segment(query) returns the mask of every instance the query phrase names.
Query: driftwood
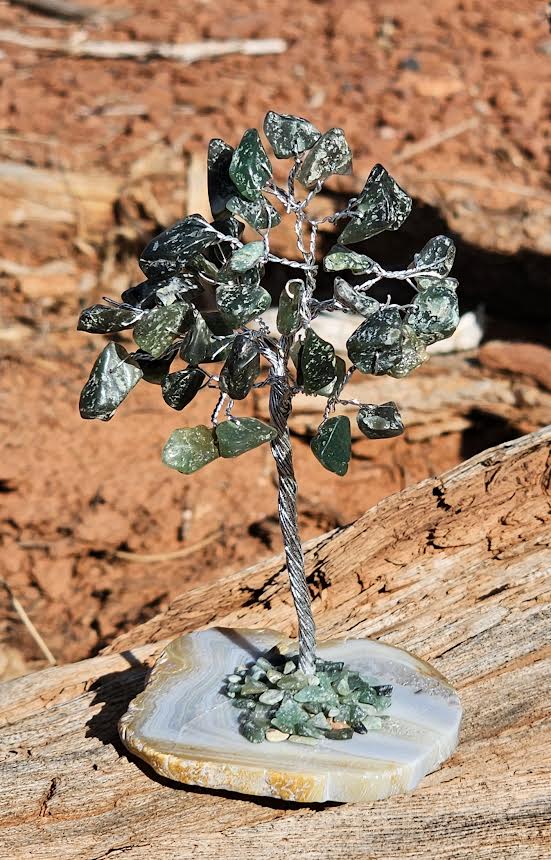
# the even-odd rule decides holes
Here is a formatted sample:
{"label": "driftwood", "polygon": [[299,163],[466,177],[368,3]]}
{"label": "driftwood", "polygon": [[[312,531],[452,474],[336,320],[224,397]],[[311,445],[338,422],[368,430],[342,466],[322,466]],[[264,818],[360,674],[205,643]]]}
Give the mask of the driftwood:
{"label": "driftwood", "polygon": [[44,670],[0,686],[0,755],[4,761],[1,772],[0,855],[11,860],[94,858],[225,858],[284,858],[352,860],[521,858],[527,860],[548,857],[551,849],[550,806],[548,784],[551,664],[545,661],[549,627],[549,512],[551,427],[484,452],[437,479],[429,479],[386,499],[349,526],[307,544],[307,570],[321,637],[348,632],[355,636],[371,635],[407,648],[429,660],[455,684],[462,697],[465,714],[460,747],[444,768],[425,779],[415,793],[369,805],[308,808],[183,788],[157,778],[126,756],[116,736],[116,721],[144,682],[144,664],[152,661],[167,637],[214,623],[276,626],[289,633],[293,616],[281,557],[179,596],[164,614],[121,636],[104,655],[76,664]]}

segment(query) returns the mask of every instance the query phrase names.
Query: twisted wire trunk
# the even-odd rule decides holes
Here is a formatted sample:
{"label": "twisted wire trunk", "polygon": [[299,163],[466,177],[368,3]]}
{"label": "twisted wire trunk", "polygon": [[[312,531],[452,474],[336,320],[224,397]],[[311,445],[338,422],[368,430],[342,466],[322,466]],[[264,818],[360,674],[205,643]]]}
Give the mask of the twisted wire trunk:
{"label": "twisted wire trunk", "polygon": [[288,421],[292,405],[291,394],[286,376],[280,375],[274,377],[271,388],[269,405],[271,420],[278,432],[278,436],[271,444],[271,448],[278,472],[278,502],[279,518],[291,591],[298,619],[299,668],[307,674],[315,674],[315,627],[304,567],[304,558],[298,530],[297,505],[297,486],[294,471]]}

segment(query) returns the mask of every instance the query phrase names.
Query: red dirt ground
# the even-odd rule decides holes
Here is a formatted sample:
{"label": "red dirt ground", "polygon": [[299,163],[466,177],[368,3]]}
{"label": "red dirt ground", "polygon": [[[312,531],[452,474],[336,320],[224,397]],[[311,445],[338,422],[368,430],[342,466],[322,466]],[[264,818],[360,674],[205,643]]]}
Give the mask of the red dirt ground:
{"label": "red dirt ground", "polygon": [[[369,0],[315,0],[185,3],[136,0],[119,21],[100,16],[84,24],[65,23],[8,3],[0,3],[0,161],[59,171],[103,171],[131,179],[138,161],[158,151],[182,159],[203,151],[210,136],[222,136],[234,144],[245,127],[259,124],[267,108],[304,115],[323,128],[343,126],[361,173],[375,161],[386,163],[416,196],[438,210],[475,256],[484,253],[505,284],[507,296],[522,294],[525,275],[511,275],[507,254],[517,252],[537,291],[549,288],[533,273],[549,272],[551,193],[551,44],[543,2],[508,0],[497,4],[465,0]],[[135,251],[162,222],[164,212],[176,218],[181,194],[174,181],[156,175],[150,185],[157,208],[149,200],[112,208],[116,239],[108,246],[71,224],[5,214],[0,242],[2,379],[1,572],[60,661],[83,658],[98,651],[119,632],[151,616],[191,583],[220,576],[279,550],[273,465],[267,448],[249,453],[244,470],[223,461],[187,480],[162,467],[158,450],[179,419],[163,406],[157,387],[141,385],[110,424],[80,421],[76,408],[78,395],[102,338],[73,333],[79,308],[107,292],[115,296],[136,274]],[[465,455],[460,430],[419,442],[406,437],[374,445],[360,440],[346,480],[325,473],[309,453],[306,439],[295,438],[304,539],[347,522],[388,493],[456,464]],[[260,57],[229,56],[185,66],[176,62],[84,59],[13,46],[4,31],[64,39],[84,28],[93,39],[187,42],[208,39],[281,37],[288,42],[284,54]],[[6,595],[0,593],[0,645],[14,647],[29,669],[42,664],[39,651],[19,623]],[[528,314],[513,307],[498,314],[502,329],[514,339],[545,339],[550,330],[537,305]],[[114,555],[118,552],[156,554],[179,550],[211,536],[211,542],[181,560],[137,563]],[[470,128],[416,154],[409,147],[470,121]],[[462,273],[467,293],[492,304],[474,270]],[[36,266],[61,263],[60,277],[36,278]],[[211,404],[200,403],[186,411],[186,419],[204,420]],[[117,0],[98,4],[104,11],[119,8]]]}

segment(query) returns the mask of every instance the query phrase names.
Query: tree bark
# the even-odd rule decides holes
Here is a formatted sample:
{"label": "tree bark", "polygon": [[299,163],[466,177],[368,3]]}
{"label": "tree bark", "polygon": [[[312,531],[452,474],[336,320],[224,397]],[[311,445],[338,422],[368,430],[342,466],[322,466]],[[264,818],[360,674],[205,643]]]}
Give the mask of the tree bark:
{"label": "tree bark", "polygon": [[0,855],[11,860],[102,860],[119,855],[127,860],[208,860],[218,856],[228,860],[279,860],[284,852],[287,860],[395,860],[543,860],[551,854],[548,766],[550,697],[549,618],[551,427],[486,451],[446,473],[388,497],[349,526],[305,544],[305,568],[316,611],[320,639],[336,635],[373,636],[415,652],[447,676],[460,693],[465,714],[459,748],[442,769],[424,779],[415,793],[367,805],[339,805],[311,808],[180,787],[157,777],[139,762],[129,759],[117,736],[116,722],[143,684],[145,673],[168,637],[210,625],[275,627],[291,633],[294,621],[284,561],[280,556],[180,596],[166,611],[122,636],[103,655],[75,664],[47,669],[0,686]]}

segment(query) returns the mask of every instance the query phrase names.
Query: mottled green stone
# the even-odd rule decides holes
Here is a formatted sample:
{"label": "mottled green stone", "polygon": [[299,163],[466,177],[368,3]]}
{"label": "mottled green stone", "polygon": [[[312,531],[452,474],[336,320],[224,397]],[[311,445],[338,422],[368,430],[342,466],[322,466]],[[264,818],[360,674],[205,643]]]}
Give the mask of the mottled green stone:
{"label": "mottled green stone", "polygon": [[152,384],[161,385],[164,378],[170,371],[170,367],[176,355],[177,350],[172,349],[159,358],[154,358],[146,352],[139,350],[132,355],[134,359],[142,371],[143,375],[143,381]]}
{"label": "mottled green stone", "polygon": [[379,375],[386,373],[401,357],[402,320],[398,309],[385,306],[368,317],[349,338],[347,342],[348,354],[352,363],[365,373]]}
{"label": "mottled green stone", "polygon": [[290,335],[294,334],[301,328],[302,322],[300,313],[300,309],[305,287],[304,282],[300,279],[291,279],[286,284],[281,293],[279,300],[277,319],[277,329],[283,335]]}
{"label": "mottled green stone", "polygon": [[340,476],[344,476],[348,470],[348,466],[351,455],[351,435],[350,422],[348,416],[336,416],[323,421],[311,443],[311,449],[318,460],[326,469]]}
{"label": "mottled green stone", "polygon": [[106,421],[110,419],[119,405],[142,377],[142,370],[121,345],[110,341],[95,361],[88,380],[81,392],[79,407],[81,417],[87,419],[98,419]]}
{"label": "mottled green stone", "polygon": [[297,671],[293,668],[291,672],[283,675],[276,683],[277,687],[287,692],[295,693],[308,685],[308,678],[303,672]]}
{"label": "mottled green stone", "polygon": [[219,451],[221,456],[225,458],[230,458],[238,456],[276,438],[277,430],[273,427],[260,420],[253,418],[232,418],[218,424],[215,431]]}
{"label": "mottled green stone", "polygon": [[433,343],[448,337],[455,331],[459,322],[459,312],[458,301],[455,291],[449,288],[443,283],[436,283],[418,293],[413,301],[413,306],[406,316],[407,323],[420,338],[427,344]]}
{"label": "mottled green stone", "polygon": [[215,442],[213,430],[203,425],[193,427],[178,429],[173,432],[166,443],[162,455],[162,460],[167,466],[185,474],[193,473],[219,457],[218,449]]}
{"label": "mottled green stone", "polygon": [[351,250],[341,245],[334,245],[325,257],[323,263],[325,271],[332,272],[348,270],[355,274],[366,274],[371,272],[376,268],[376,263],[370,257]]}
{"label": "mottled green stone", "polygon": [[334,284],[334,296],[340,305],[361,315],[367,317],[378,311],[381,306],[379,302],[365,292],[361,292],[342,278],[336,277]]}
{"label": "mottled green stone", "polygon": [[335,358],[335,378],[326,386],[318,390],[317,394],[324,397],[330,397],[340,390],[343,381],[346,374],[346,363],[340,356],[336,355]]}
{"label": "mottled green stone", "polygon": [[227,207],[233,214],[241,218],[255,230],[259,230],[277,226],[280,222],[281,218],[278,212],[271,203],[261,196],[256,200],[250,201],[237,196],[233,196],[228,200]]}
{"label": "mottled green stone", "polygon": [[305,393],[310,394],[314,393],[332,382],[336,375],[335,358],[335,352],[333,346],[318,335],[313,329],[309,328],[306,333],[300,355],[301,378]]}
{"label": "mottled green stone", "polygon": [[372,170],[365,185],[354,206],[357,216],[352,219],[339,236],[339,243],[349,244],[368,239],[385,230],[397,230],[404,222],[411,210],[412,201],[410,197],[395,181],[382,166],[378,164]]}
{"label": "mottled green stone", "polygon": [[419,291],[423,291],[435,286],[441,286],[452,291],[457,291],[458,283],[457,279],[449,277],[441,278],[434,276],[422,275],[420,276],[416,276],[414,280]]}
{"label": "mottled green stone", "polygon": [[220,139],[212,139],[209,143],[207,157],[207,176],[209,201],[213,218],[219,218],[226,210],[228,200],[237,192],[229,174],[229,170],[234,150],[231,146]]}
{"label": "mottled green stone", "polygon": [[259,725],[254,721],[246,720],[240,723],[240,732],[247,740],[253,743],[260,743],[266,739],[266,729]]}
{"label": "mottled green stone", "polygon": [[287,158],[299,154],[312,147],[320,137],[320,132],[307,120],[301,117],[277,113],[270,110],[266,115],[263,124],[264,132],[271,145],[275,155],[278,159]]}
{"label": "mottled green stone", "polygon": [[374,439],[391,438],[399,435],[403,432],[404,428],[400,414],[396,405],[394,402],[388,402],[380,405],[368,404],[361,407],[357,415],[357,423],[360,430],[367,438]]}
{"label": "mottled green stone", "polygon": [[218,337],[214,335],[201,315],[196,313],[193,325],[184,337],[180,351],[182,358],[192,365],[197,365],[205,362],[225,360],[234,337]]}
{"label": "mottled green stone", "polygon": [[300,730],[305,726],[309,719],[309,716],[300,705],[291,699],[286,699],[281,704],[271,722],[275,727],[287,733],[300,734]]}
{"label": "mottled green stone", "polygon": [[423,267],[429,271],[434,272],[439,276],[444,277],[448,275],[453,265],[456,251],[454,243],[448,236],[440,235],[429,240],[420,252],[414,255],[413,267],[417,269]]}
{"label": "mottled green stone", "polygon": [[176,410],[181,410],[192,401],[204,383],[206,378],[205,373],[198,368],[188,368],[166,375],[162,382],[162,395],[165,402],[172,408]]}
{"label": "mottled green stone", "polygon": [[139,309],[119,308],[97,304],[83,310],[80,315],[77,327],[77,330],[93,333],[103,333],[117,332],[131,327],[141,318],[142,313]]}
{"label": "mottled green stone", "polygon": [[429,357],[424,342],[409,325],[404,324],[402,330],[401,355],[399,359],[388,371],[388,375],[397,378],[402,378],[410,373],[426,361]]}
{"label": "mottled green stone", "polygon": [[228,268],[234,272],[243,273],[253,268],[262,261],[265,251],[264,243],[261,241],[254,241],[244,245],[233,252],[228,264]]}
{"label": "mottled green stone", "polygon": [[122,293],[121,300],[125,303],[137,308],[149,309],[160,303],[166,305],[174,302],[191,293],[196,293],[200,291],[200,287],[192,281],[190,277],[173,275],[159,278],[152,278],[126,290]]}
{"label": "mottled green stone", "polygon": [[240,400],[246,397],[259,373],[260,369],[260,358],[257,345],[246,335],[237,335],[234,340],[228,356],[220,374],[219,384],[220,390],[226,393],[234,400]]}
{"label": "mottled green stone", "polygon": [[307,189],[313,189],[318,182],[322,182],[332,175],[337,174],[342,175],[352,173],[352,153],[346,141],[343,130],[339,128],[332,128],[321,136],[307,154],[296,176],[297,181]]}
{"label": "mottled green stone", "polygon": [[134,338],[138,346],[155,358],[161,356],[171,344],[174,339],[181,331],[186,317],[191,310],[190,305],[184,302],[179,302],[166,306],[160,306],[146,312],[134,328]]}
{"label": "mottled green stone", "polygon": [[258,199],[261,195],[261,191],[272,175],[272,170],[270,162],[256,129],[249,129],[244,134],[232,157],[229,172],[230,176],[240,195],[249,200]]}
{"label": "mottled green stone", "polygon": [[[295,693],[293,697],[295,701],[302,704],[335,705],[339,703],[339,697],[332,688],[330,681],[327,676],[325,677],[321,674],[318,675],[320,681],[319,685],[313,686],[308,686]],[[348,427],[350,427],[347,417]]]}
{"label": "mottled green stone", "polygon": [[216,292],[216,304],[225,322],[235,328],[240,326],[261,315],[271,306],[271,296],[262,286],[248,286],[240,281],[233,283],[220,285]]}
{"label": "mottled green stone", "polygon": [[200,274],[204,275],[211,280],[217,278],[219,270],[218,266],[211,260],[202,254],[197,254],[187,263],[187,267]]}
{"label": "mottled green stone", "polygon": [[201,215],[193,214],[176,223],[153,239],[143,251],[139,261],[140,267],[148,278],[160,277],[176,273],[186,266],[187,262],[210,246],[220,243],[220,237],[218,233]]}

